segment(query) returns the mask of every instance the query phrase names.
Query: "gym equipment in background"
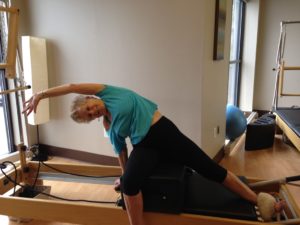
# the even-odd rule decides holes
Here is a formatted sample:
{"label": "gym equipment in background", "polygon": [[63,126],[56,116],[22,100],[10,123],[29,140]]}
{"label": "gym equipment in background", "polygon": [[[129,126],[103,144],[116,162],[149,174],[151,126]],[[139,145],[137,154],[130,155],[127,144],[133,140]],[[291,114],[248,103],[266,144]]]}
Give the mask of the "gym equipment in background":
{"label": "gym equipment in background", "polygon": [[247,125],[247,121],[245,116],[241,110],[237,107],[233,105],[229,104],[228,104],[226,108],[226,138],[232,141],[238,137],[242,134],[243,134],[246,129]]}
{"label": "gym equipment in background", "polygon": [[273,146],[275,134],[275,126],[276,128],[275,120],[276,116],[272,114],[265,114],[253,122],[247,125],[246,137],[245,146],[245,150],[256,150],[260,149],[269,148]]}
{"label": "gym equipment in background", "polygon": [[[287,28],[290,24],[294,27],[297,25],[299,29],[300,21],[281,21],[280,26],[280,35],[276,59],[276,68],[272,69],[277,72],[276,73],[274,93],[273,98],[272,107],[271,111],[278,116],[276,118],[276,123],[281,129],[286,136],[300,152],[300,130],[299,126],[300,122],[300,112],[299,107],[279,107],[278,104],[279,97],[299,97],[300,93],[296,93],[288,92],[287,88],[283,89],[285,80],[284,76],[285,71],[297,71],[299,72],[293,75],[299,75],[300,66],[292,66],[290,65],[286,66],[286,58],[284,58],[284,54],[286,42],[294,39],[287,39]],[[293,42],[293,44],[299,44],[298,40],[297,42]]]}

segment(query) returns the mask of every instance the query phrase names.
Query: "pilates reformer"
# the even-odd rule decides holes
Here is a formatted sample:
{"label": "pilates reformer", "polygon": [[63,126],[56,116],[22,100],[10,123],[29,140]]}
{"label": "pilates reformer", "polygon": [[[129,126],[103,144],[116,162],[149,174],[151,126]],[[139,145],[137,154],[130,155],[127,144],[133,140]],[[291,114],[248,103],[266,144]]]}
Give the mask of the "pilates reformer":
{"label": "pilates reformer", "polygon": [[[154,174],[149,179],[157,183],[157,185],[149,188],[144,193],[148,202],[145,202],[145,217],[149,224],[167,224],[172,223],[177,225],[190,224],[214,224],[218,225],[229,224],[267,224],[260,220],[254,205],[251,205],[238,198],[232,193],[218,188],[215,183],[204,180],[196,175],[190,174],[187,183],[191,182],[193,185],[187,188],[187,200],[183,200],[176,194],[180,193],[181,188],[170,189],[170,187],[183,187],[184,183],[177,182],[183,177],[181,171],[168,173],[164,170],[160,170],[158,174]],[[28,198],[6,195],[4,194],[14,188],[14,183],[8,181],[15,179],[15,171],[9,171],[7,175],[0,178],[1,182],[0,188],[1,192],[0,201],[0,205],[6,207],[0,207],[0,214],[8,215],[13,217],[28,218],[53,221],[67,222],[79,224],[99,224],[99,220],[103,224],[129,224],[126,212],[122,207],[112,204],[78,203],[49,199]],[[42,185],[44,180],[50,179],[91,183],[104,181],[86,177],[67,176],[51,168],[53,167],[65,172],[93,176],[110,176],[121,175],[121,170],[119,167],[109,166],[57,163],[53,163],[47,162],[51,167],[43,165],[38,166],[38,162],[30,161],[26,160],[26,146],[19,144],[20,164],[17,168],[17,183],[21,183],[25,185],[31,185],[36,181],[37,173],[39,173],[38,180],[38,184]],[[300,211],[298,206],[288,188],[288,183],[294,180],[299,180],[299,176],[285,179],[266,181],[255,179],[247,179],[248,184],[254,191],[274,192],[278,193],[278,198],[285,200],[287,206],[278,221],[273,221],[273,223],[284,224],[300,224]],[[182,211],[177,211],[178,202],[184,203]],[[166,207],[175,207],[175,211],[168,211]],[[211,196],[205,192],[215,193]],[[105,180],[106,184],[113,181]],[[157,203],[157,208],[153,207]],[[216,203],[211,202],[215,199]],[[167,171],[175,171],[175,169]]]}
{"label": "pilates reformer", "polygon": [[[9,165],[2,163],[0,167],[1,171],[6,170],[0,178],[0,214],[7,215],[13,217],[38,219],[42,220],[66,222],[84,224],[108,224],[115,225],[120,224],[124,225],[129,224],[128,218],[126,213],[121,206],[113,205],[109,205],[101,203],[86,203],[70,202],[52,199],[26,198],[18,196],[12,196],[8,193],[15,192],[15,186],[31,186],[36,182],[41,188],[43,185],[43,181],[48,179],[92,183],[99,182],[112,183],[111,180],[96,179],[91,177],[80,177],[69,175],[59,172],[60,171],[79,174],[87,176],[121,176],[121,168],[112,166],[90,165],[59,163],[51,163],[47,162],[47,166],[27,159],[27,148],[24,144],[21,137],[21,142],[18,146],[20,160],[16,164],[15,170],[8,170]],[[216,189],[215,184],[209,183],[208,186],[202,184],[208,182],[190,170],[186,182],[179,182],[186,177],[182,175],[182,170],[178,169],[178,173],[173,174],[174,170],[167,170],[173,173],[167,175],[163,169],[149,178],[156,182],[159,187],[154,186],[143,190],[148,202],[144,202],[148,212],[144,213],[148,224],[168,224],[173,223],[174,225],[193,224],[224,225],[228,224],[265,224],[259,220],[254,206],[242,202],[230,193],[223,195]],[[283,224],[300,224],[300,211],[287,186],[282,180],[268,182],[255,179],[246,179],[250,186],[256,191],[274,192],[279,193],[278,197],[287,201],[287,207],[279,221],[274,221],[274,223]],[[198,190],[203,188],[211,190],[215,190],[214,194],[219,202],[217,205],[200,205],[208,202],[206,193]],[[30,88],[28,85],[11,90],[1,92],[1,94],[5,94]],[[247,215],[245,211],[237,215],[233,215],[241,211],[244,205],[248,205],[246,212],[251,211],[251,215]],[[181,199],[182,195],[176,195],[186,188],[187,200]],[[179,203],[174,211],[168,212],[168,207],[174,207],[174,201]],[[2,68],[11,68],[11,63],[2,66]],[[175,191],[169,187],[174,185],[178,187]],[[231,205],[235,201],[239,201],[239,205]],[[188,188],[186,187],[186,183],[193,183]],[[160,209],[153,207],[157,202]],[[161,187],[165,187],[165,191],[161,191]],[[219,206],[219,214],[215,214]],[[182,211],[180,204],[184,205]],[[173,201],[169,202],[170,197]]]}
{"label": "pilates reformer", "polygon": [[276,68],[272,69],[277,72],[276,73],[275,85],[273,99],[272,107],[272,111],[276,116],[276,123],[281,129],[286,136],[300,152],[300,125],[299,127],[300,119],[300,107],[278,107],[278,98],[281,97],[288,96],[293,97],[300,96],[300,93],[288,93],[283,90],[284,82],[284,71],[300,71],[300,66],[285,66],[284,55],[286,40],[286,27],[291,24],[300,24],[300,21],[282,21],[280,24],[280,35],[277,53],[276,62]]}

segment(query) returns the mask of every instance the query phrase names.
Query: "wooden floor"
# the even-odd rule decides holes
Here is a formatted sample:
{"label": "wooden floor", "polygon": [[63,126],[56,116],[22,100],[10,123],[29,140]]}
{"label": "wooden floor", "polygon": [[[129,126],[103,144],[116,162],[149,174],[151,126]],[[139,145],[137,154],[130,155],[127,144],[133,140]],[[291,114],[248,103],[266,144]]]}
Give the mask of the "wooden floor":
{"label": "wooden floor", "polygon": [[[236,151],[232,154],[224,157],[220,164],[221,165],[234,173],[238,175],[242,175],[248,177],[259,178],[268,180],[272,179],[283,178],[283,177],[300,175],[300,152],[296,148],[286,144],[282,142],[282,135],[276,135],[273,147],[267,149],[252,151],[245,151],[243,145],[241,149]],[[300,181],[294,182],[288,185],[289,190],[292,192],[295,199],[300,209]]]}
{"label": "wooden floor", "polygon": [[[296,150],[296,149],[285,144],[281,140],[281,136],[276,136],[274,146],[268,149],[253,151],[245,151],[243,148],[234,152],[233,154],[224,157],[220,164],[238,175],[243,175],[249,177],[268,179],[280,178],[288,176],[299,175],[300,173],[300,152]],[[52,186],[51,193],[57,195],[69,198],[82,198],[94,200],[101,200],[114,201],[118,198],[118,194],[115,193],[112,186],[108,185],[99,185],[58,182],[48,181],[44,184]],[[297,182],[289,186],[300,208],[300,182]],[[66,225],[67,223],[31,220],[30,222],[23,223],[29,225]],[[15,225],[20,223],[11,221],[5,216],[0,216],[0,225]],[[55,161],[67,161],[69,160],[58,158],[54,158]]]}

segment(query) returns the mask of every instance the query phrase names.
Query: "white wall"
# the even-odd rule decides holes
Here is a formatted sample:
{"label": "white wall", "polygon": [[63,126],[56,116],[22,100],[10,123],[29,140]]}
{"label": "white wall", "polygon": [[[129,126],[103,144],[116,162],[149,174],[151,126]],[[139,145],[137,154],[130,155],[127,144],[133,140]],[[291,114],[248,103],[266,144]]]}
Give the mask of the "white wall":
{"label": "white wall", "polygon": [[[50,87],[71,82],[99,82],[128,87],[157,102],[161,112],[173,120],[185,134],[198,144],[203,147],[210,156],[214,156],[224,144],[225,128],[225,110],[227,91],[227,84],[229,32],[231,12],[228,13],[226,33],[226,53],[225,60],[217,62],[212,62],[214,22],[214,1],[208,0],[156,0],[152,1],[124,0],[107,1],[100,0],[16,0],[21,10],[21,34],[47,38],[48,42],[47,46]],[[41,143],[61,147],[108,155],[114,155],[109,142],[104,136],[101,122],[95,121],[88,125],[76,124],[69,117],[69,108],[73,95],[50,99],[51,122],[39,127]],[[220,126],[222,132],[214,139],[213,130],[214,126]],[[229,0],[227,9],[231,10],[231,1]]]}
{"label": "white wall", "polygon": [[[273,94],[275,83],[275,74],[272,70],[276,65],[277,48],[280,34],[280,22],[288,20],[300,20],[299,10],[300,8],[300,0],[263,0],[261,3],[261,14],[259,34],[257,58],[257,64],[255,82],[254,108],[262,110],[270,110],[272,102]],[[286,62],[286,66],[300,66],[300,24],[296,25],[289,25],[287,32],[287,42],[285,54]],[[297,71],[298,77],[294,76],[295,72],[286,72],[287,78],[287,82],[285,88],[287,91],[300,93],[300,80],[299,71]],[[279,101],[279,106],[289,106],[296,105],[300,106],[300,97],[282,97]]]}
{"label": "white wall", "polygon": [[[202,98],[202,109],[201,113],[202,123],[202,130],[203,134],[201,139],[202,147],[206,150],[210,150],[210,155],[212,156],[216,154],[216,150],[220,150],[222,146],[224,146],[225,139],[226,121],[225,117],[227,100],[228,84],[229,58],[231,23],[232,0],[227,0],[227,9],[225,35],[224,60],[214,61],[212,60],[213,56],[214,27],[215,1],[205,1],[209,3],[205,11],[205,15],[204,30],[206,31],[204,34],[205,42],[203,58],[204,65],[202,77],[202,90],[201,94]],[[218,126],[220,131],[219,135],[215,136],[214,131]]]}

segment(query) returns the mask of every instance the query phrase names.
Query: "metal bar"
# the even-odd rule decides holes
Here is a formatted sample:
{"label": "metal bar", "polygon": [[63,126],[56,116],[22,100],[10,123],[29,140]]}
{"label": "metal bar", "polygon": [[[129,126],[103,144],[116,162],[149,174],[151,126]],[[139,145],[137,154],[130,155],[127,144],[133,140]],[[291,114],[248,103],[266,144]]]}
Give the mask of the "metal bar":
{"label": "metal bar", "polygon": [[249,186],[251,188],[258,187],[262,187],[266,185],[268,185],[280,183],[286,183],[286,178],[278,178],[280,179],[269,180],[256,182],[254,183],[250,183]]}
{"label": "metal bar", "polygon": [[105,177],[101,178],[91,177],[87,177],[77,176],[73,175],[56,173],[40,172],[38,177],[39,179],[48,180],[52,180],[68,182],[90,183],[95,184],[104,184],[113,185],[116,178],[114,177]]}
{"label": "metal bar", "polygon": [[283,92],[283,88],[284,76],[284,70],[283,70],[285,63],[285,61],[282,61],[282,64],[280,66],[279,81],[279,95],[281,96]]}
{"label": "metal bar", "polygon": [[249,186],[250,187],[261,187],[267,185],[274,184],[278,183],[283,184],[294,181],[299,181],[300,179],[300,175],[296,175],[298,176],[292,176],[280,178],[276,179],[260,181],[254,183],[250,183]]}
{"label": "metal bar", "polygon": [[285,66],[284,65],[283,70],[300,70],[300,66]]}
{"label": "metal bar", "polygon": [[300,21],[283,21],[280,23],[285,24],[295,24],[300,23]]}
{"label": "metal bar", "polygon": [[8,67],[13,66],[11,64],[5,63],[0,63],[0,69],[6,69]]}
{"label": "metal bar", "polygon": [[280,96],[285,96],[292,97],[296,97],[300,96],[300,92],[299,94],[285,93],[281,93]]}
{"label": "metal bar", "polygon": [[19,9],[14,8],[4,7],[0,6],[0,11],[2,11],[10,13],[18,13],[19,11]]}
{"label": "metal bar", "polygon": [[26,90],[31,88],[31,86],[30,85],[26,85],[28,86],[18,87],[14,89],[5,90],[0,92],[0,94],[6,94],[19,91],[22,90]]}

